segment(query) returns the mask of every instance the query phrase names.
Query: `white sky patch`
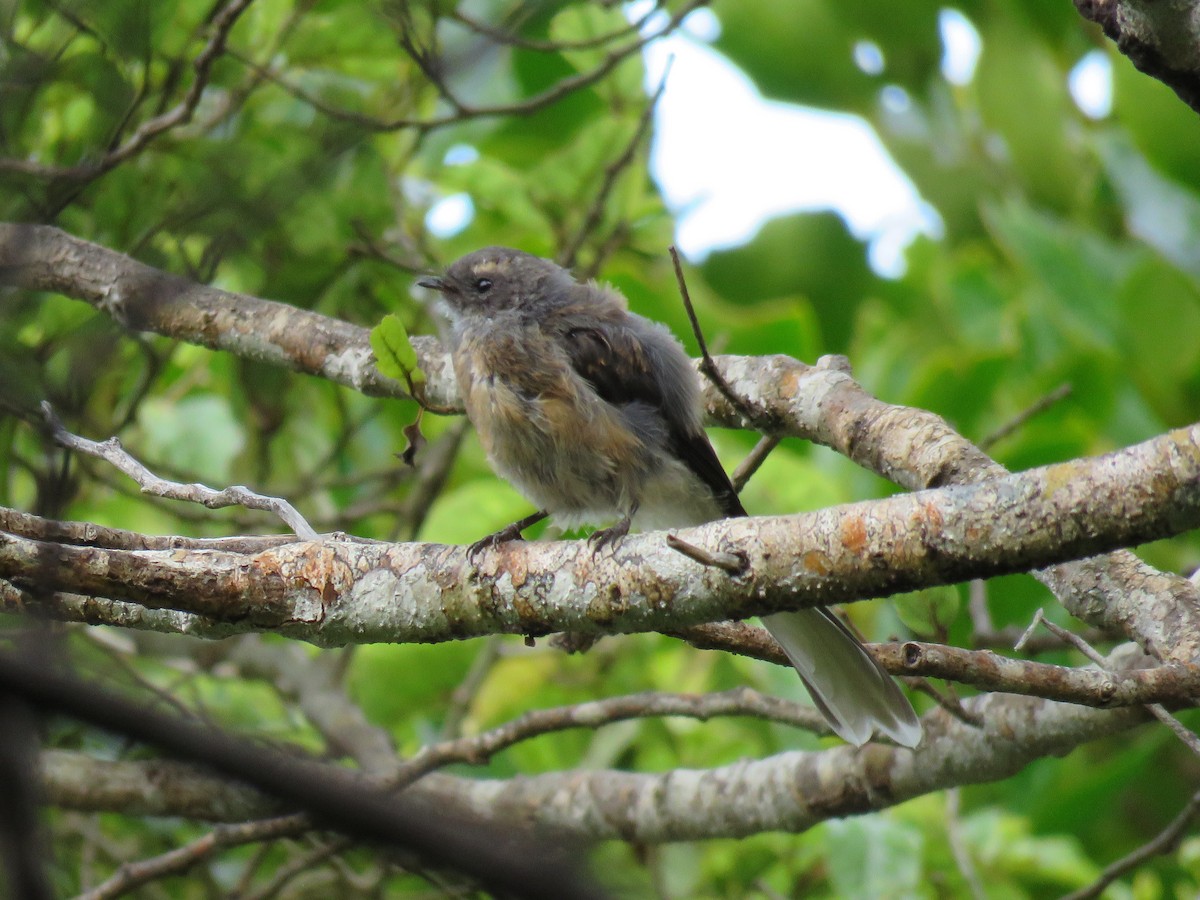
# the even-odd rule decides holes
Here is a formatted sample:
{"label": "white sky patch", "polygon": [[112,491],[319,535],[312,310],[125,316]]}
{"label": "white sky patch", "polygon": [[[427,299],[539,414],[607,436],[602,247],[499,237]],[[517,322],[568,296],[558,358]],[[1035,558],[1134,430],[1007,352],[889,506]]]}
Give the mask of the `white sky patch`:
{"label": "white sky patch", "polygon": [[944,8],[939,13],[939,28],[944,50],[941,66],[943,77],[951,83],[960,86],[968,84],[972,80],[982,48],[982,41],[979,33],[969,19],[956,9]]}
{"label": "white sky patch", "polygon": [[722,32],[719,20],[712,10],[704,7],[695,10],[688,15],[681,24],[683,32],[701,42],[710,43],[718,38]]}
{"label": "white sky patch", "polygon": [[859,117],[764,100],[746,75],[717,52],[693,39],[694,31],[711,32],[708,26],[692,30],[691,14],[682,33],[651,44],[645,52],[648,87],[655,89],[670,58],[671,72],[656,117],[650,168],[678,222],[676,239],[682,252],[696,260],[711,250],[746,243],[769,218],[806,210],[833,209],[842,215],[856,236],[869,242],[871,264],[883,274],[897,275],[903,272],[903,250],[920,232],[935,236],[941,228],[938,217],[891,158],[871,127]]}
{"label": "white sky patch", "polygon": [[1109,115],[1112,107],[1112,66],[1109,58],[1104,51],[1097,49],[1089,52],[1073,67],[1068,77],[1069,90],[1078,108],[1087,116],[1093,119],[1100,119]]}
{"label": "white sky patch", "polygon": [[475,147],[468,144],[461,143],[451,146],[445,153],[443,159],[443,163],[448,166],[453,166],[469,164],[478,160],[480,155],[478,151]]}
{"label": "white sky patch", "polygon": [[461,232],[472,221],[475,211],[471,197],[465,193],[457,193],[441,199],[430,208],[425,217],[425,225],[429,232],[439,238],[449,238]]}
{"label": "white sky patch", "polygon": [[853,49],[853,55],[855,63],[862,72],[869,75],[880,75],[885,69],[885,57],[880,47],[872,41],[862,40],[856,43]]}

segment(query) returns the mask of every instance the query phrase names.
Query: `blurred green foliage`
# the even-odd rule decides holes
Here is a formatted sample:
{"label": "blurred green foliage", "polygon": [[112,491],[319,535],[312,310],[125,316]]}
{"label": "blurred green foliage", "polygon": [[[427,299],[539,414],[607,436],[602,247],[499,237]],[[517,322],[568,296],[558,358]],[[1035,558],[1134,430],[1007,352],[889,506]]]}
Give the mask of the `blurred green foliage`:
{"label": "blurred green foliage", "polygon": [[[883,400],[933,409],[972,439],[983,440],[1065,383],[1071,391],[989,448],[1013,469],[1109,450],[1198,419],[1200,406],[1200,121],[1167,88],[1137,72],[1064,2],[928,3],[717,0],[717,47],[770,98],[862,115],[941,219],[944,234],[909,247],[903,276],[884,279],[835,213],[796,213],[768,223],[746,245],[717,251],[690,267],[690,289],[711,341],[732,354],[849,355],[860,381]],[[122,164],[87,177],[0,165],[0,220],[41,221],[194,280],[283,301],[368,326],[392,312],[407,333],[432,333],[431,317],[408,290],[416,276],[488,243],[564,258],[622,288],[635,310],[688,334],[666,254],[674,225],[647,170],[645,141],[637,140],[647,101],[637,53],[553,103],[529,101],[608,62],[627,20],[619,9],[584,3],[470,3],[471,16],[521,39],[510,46],[450,18],[450,4],[259,1],[237,23],[190,123],[161,135]],[[213,535],[278,529],[263,514],[203,511],[141,497],[123,477],[93,462],[64,465],[32,426],[38,401],[50,399],[73,430],[99,439],[115,434],[158,474],[289,496],[319,529],[466,543],[528,512],[526,502],[491,474],[471,434],[430,507],[410,506],[415,474],[394,459],[415,409],[151,335],[132,335],[89,307],[60,297],[7,292],[0,309],[0,505],[141,531]],[[1003,784],[963,788],[959,819],[948,818],[945,796],[923,797],[877,816],[831,823],[810,832],[641,850],[610,844],[597,853],[633,895],[707,896],[957,897],[969,889],[948,847],[953,827],[992,898],[1042,897],[1079,887],[1166,825],[1197,778],[1196,763],[1161,731],[1146,729],[1035,764]],[[46,167],[88,167],[183,98],[214,7],[196,0],[88,4],[27,1],[0,10],[0,157]],[[438,735],[454,713],[468,734],[536,708],[649,689],[705,691],[744,685],[794,695],[791,673],[648,636],[606,639],[580,657],[502,639],[436,647],[371,646],[349,656],[346,684],[371,718],[409,752]],[[650,770],[710,766],[823,742],[779,725],[727,719],[646,721],[540,737],[470,771],[495,777],[584,766]],[[226,723],[314,748],[322,741],[287,701],[167,640],[130,657],[114,680],[131,690],[150,682]],[[827,451],[787,441],[745,492],[753,513],[784,513],[888,493],[894,488]],[[85,845],[100,874],[200,833],[183,826],[102,816],[111,854],[90,845],[84,816],[54,815],[61,890],[79,891]],[[856,624],[875,638],[921,627],[970,642],[964,588],[854,609]],[[1194,838],[1110,890],[1110,897],[1194,896],[1200,872]],[[1067,76],[1084,55],[1100,48],[1113,69],[1113,113],[1093,121],[1073,104]],[[978,30],[983,53],[965,85],[944,78],[939,18],[952,7]],[[993,620],[1023,626],[1038,606],[1062,614],[1032,579],[1015,576],[987,585]],[[252,856],[248,851],[192,880],[165,883],[170,897],[226,890]],[[425,217],[441,198],[468,195],[474,217],[452,236],[432,235]],[[1180,538],[1143,549],[1152,564],[1184,573],[1200,565],[1200,541]],[[496,656],[464,708],[454,693],[483,651]],[[723,432],[714,439],[730,467],[753,445],[753,435]],[[430,445],[458,440],[452,420],[424,417]],[[876,74],[855,65],[854,48],[871,41],[884,59]],[[527,103],[511,115],[473,115],[473,109]],[[278,847],[256,863],[267,872],[285,860]],[[424,70],[406,47],[438,55]],[[430,72],[460,100],[447,104]]]}

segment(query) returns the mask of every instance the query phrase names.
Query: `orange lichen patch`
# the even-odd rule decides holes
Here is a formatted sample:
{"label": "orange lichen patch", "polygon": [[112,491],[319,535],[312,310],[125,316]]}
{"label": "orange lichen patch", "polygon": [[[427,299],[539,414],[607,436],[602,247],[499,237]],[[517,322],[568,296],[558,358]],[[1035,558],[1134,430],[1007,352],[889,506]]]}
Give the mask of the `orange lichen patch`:
{"label": "orange lichen patch", "polygon": [[785,368],[782,376],[777,383],[777,389],[779,397],[783,400],[792,400],[799,392],[798,384],[801,377],[804,372],[804,368],[800,366],[790,366]]}
{"label": "orange lichen patch", "polygon": [[294,579],[301,581],[318,593],[322,600],[323,607],[327,608],[335,603],[340,595],[342,589],[350,583],[352,577],[331,546],[323,543],[314,543],[307,546],[302,553],[293,559],[288,574]]}
{"label": "orange lichen patch", "polygon": [[[510,574],[511,583],[514,589],[519,589],[526,583],[529,574],[527,564],[528,555],[518,542],[506,546],[502,546],[503,558],[502,564],[498,566],[498,572],[506,571]],[[519,549],[523,552],[512,552]]]}
{"label": "orange lichen patch", "polygon": [[808,571],[823,576],[828,574],[832,569],[832,562],[827,554],[820,550],[813,549],[806,552],[802,559],[803,564]]}
{"label": "orange lichen patch", "polygon": [[930,529],[940,530],[944,521],[941,510],[938,504],[932,501],[927,501],[920,505],[914,515],[914,520],[923,521]]}
{"label": "orange lichen patch", "polygon": [[866,548],[867,540],[867,527],[861,516],[855,515],[848,515],[843,521],[841,527],[841,540],[844,546],[852,552],[860,552]]}
{"label": "orange lichen patch", "polygon": [[322,609],[327,609],[337,601],[343,591],[352,581],[352,575],[329,546],[320,542],[308,542],[283,546],[255,554],[243,570],[250,580],[261,587],[256,594],[259,614],[269,615],[274,605],[282,614],[291,615],[295,613],[295,603],[287,598],[288,593],[298,587],[312,591],[320,598]]}

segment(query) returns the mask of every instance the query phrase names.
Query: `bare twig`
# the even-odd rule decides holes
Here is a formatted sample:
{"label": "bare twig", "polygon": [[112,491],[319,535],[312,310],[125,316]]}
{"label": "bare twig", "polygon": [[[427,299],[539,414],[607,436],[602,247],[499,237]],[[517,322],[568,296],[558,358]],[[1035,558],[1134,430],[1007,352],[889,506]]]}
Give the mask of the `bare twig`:
{"label": "bare twig", "polygon": [[443,741],[459,737],[463,722],[485,680],[500,657],[501,637],[493,636],[484,640],[481,648],[474,658],[465,676],[452,693],[438,737]]}
{"label": "bare twig", "polygon": [[76,900],[110,900],[128,893],[155,880],[184,873],[190,868],[207,860],[220,850],[296,834],[299,829],[311,827],[308,816],[296,814],[230,825],[220,825],[201,837],[182,846],[156,856],[134,862],[122,864],[112,876],[94,888],[79,894]]}
{"label": "bare twig", "polygon": [[731,478],[732,483],[736,492],[740,493],[748,482],[766,460],[769,455],[782,441],[782,436],[774,435],[763,435],[752,450],[743,460],[736,469]]}
{"label": "bare twig", "polygon": [[672,260],[681,297],[701,353],[700,370],[735,409],[751,424],[765,420],[765,413],[732,390],[721,374],[711,356],[690,297],[677,248],[671,245],[669,252]]}
{"label": "bare twig", "polygon": [[703,565],[719,568],[733,575],[739,575],[746,571],[748,564],[748,558],[732,553],[712,552],[685,541],[673,534],[667,534],[666,539],[667,545],[685,556]]}
{"label": "bare twig", "polygon": [[620,155],[606,166],[600,186],[582,222],[571,239],[560,251],[557,262],[567,268],[572,268],[582,245],[600,222],[604,212],[604,205],[616,184],[618,178],[632,162],[636,151],[647,132],[655,110],[665,89],[671,66],[669,61],[656,89],[642,112],[632,135]]}
{"label": "bare twig", "polygon": [[995,628],[988,604],[987,588],[986,581],[982,579],[974,579],[969,583],[968,608],[974,634],[990,634],[994,632]]}
{"label": "bare twig", "polygon": [[984,437],[978,442],[978,446],[985,450],[1012,434],[1031,419],[1072,394],[1073,386],[1069,383],[1063,383]]}
{"label": "bare twig", "polygon": [[[971,686],[980,690],[1027,695],[1098,708],[1138,706],[1154,701],[1191,706],[1193,694],[1200,690],[1200,673],[1185,666],[1169,665],[1115,672],[1086,668],[1072,668],[1001,656],[988,650],[968,650],[950,646],[913,641],[866,644],[866,648],[889,673],[901,677],[937,678]],[[726,622],[694,626],[667,633],[696,647],[738,654],[784,666],[791,666],[785,655],[764,629],[742,622]],[[955,702],[921,686],[913,679],[913,688],[926,691],[956,717]]]}
{"label": "bare twig", "polygon": [[[1040,608],[1035,615],[1031,628],[1040,624],[1070,644],[1103,669],[1107,670],[1107,661],[1081,637],[1045,619],[1043,612]],[[1148,703],[1145,708],[1171,730],[1181,742],[1195,754],[1200,756],[1200,737],[1188,729],[1159,703]]]}
{"label": "bare twig", "polygon": [[129,454],[115,437],[102,442],[96,442],[75,435],[68,431],[56,415],[48,402],[43,402],[41,406],[47,424],[55,441],[66,448],[105,460],[136,481],[143,492],[167,498],[197,503],[211,509],[235,506],[270,511],[287,524],[300,539],[317,540],[320,536],[288,501],[258,494],[242,486],[234,486],[219,491],[197,483],[186,485],[161,479]]}
{"label": "bare twig", "polygon": [[670,17],[660,29],[641,36],[625,45],[609,51],[601,62],[590,70],[565,78],[539,94],[519,101],[473,108],[443,86],[440,94],[453,111],[445,115],[426,119],[403,117],[387,120],[335,107],[325,103],[272,71],[255,63],[246,62],[262,77],[270,80],[292,96],[308,104],[325,116],[350,123],[371,131],[386,132],[413,129],[424,132],[474,119],[527,115],[541,110],[576,92],[600,81],[608,75],[623,61],[640,52],[650,43],[674,31],[687,15],[708,0],[692,0]]}
{"label": "bare twig", "polygon": [[1152,857],[1172,852],[1177,848],[1186,830],[1200,810],[1200,792],[1197,792],[1168,826],[1152,839],[1136,850],[1105,868],[1097,880],[1087,887],[1064,896],[1061,900],[1087,900],[1100,896],[1104,889],[1122,875],[1133,870]]}
{"label": "bare twig", "polygon": [[193,62],[195,75],[182,100],[171,109],[141,124],[127,140],[109,151],[99,160],[67,167],[52,166],[19,159],[0,159],[0,172],[14,172],[47,179],[62,179],[86,182],[101,175],[136,155],[163,133],[191,121],[209,80],[213,64],[225,51],[229,33],[240,16],[254,0],[230,0],[212,19],[210,37]]}
{"label": "bare twig", "polygon": [[572,41],[547,41],[528,38],[515,33],[497,28],[473,18],[458,9],[448,10],[448,16],[469,29],[500,44],[541,52],[560,53],[564,51],[588,49],[603,46],[637,33],[646,24],[650,17],[657,14],[663,5],[661,0],[642,16],[618,29],[598,36]]}
{"label": "bare twig", "polygon": [[978,728],[984,726],[984,720],[982,716],[966,708],[952,689],[944,691],[938,689],[925,678],[921,677],[907,677],[901,680],[912,690],[923,693],[933,699],[939,707],[943,709],[952,716],[967,725]]}
{"label": "bare twig", "polygon": [[[108,528],[89,523],[56,521],[0,506],[0,531],[42,541],[76,545],[129,550],[175,549],[205,549],[250,554],[292,543],[296,540],[293,535],[238,536],[216,538],[149,535],[120,529]],[[340,540],[364,543],[376,543],[372,539],[339,535]]]}
{"label": "bare twig", "polygon": [[963,836],[960,815],[961,790],[956,787],[946,790],[946,828],[948,841],[957,867],[967,885],[973,900],[986,900],[987,894],[984,888]]}
{"label": "bare twig", "polygon": [[239,895],[242,900],[266,900],[277,895],[291,880],[338,853],[350,848],[353,843],[342,837],[335,837],[320,843],[310,851],[285,862],[274,872],[268,883],[256,891]]}
{"label": "bare twig", "polygon": [[723,692],[704,695],[645,692],[567,706],[532,711],[484,733],[426,746],[400,767],[389,782],[395,789],[406,786],[434,770],[456,762],[483,764],[495,754],[517,743],[551,732],[577,728],[595,728],[623,720],[667,716],[681,716],[703,720],[718,716],[749,716],[787,724],[824,734],[830,731],[818,713],[809,706],[761,694],[748,688],[739,688]]}

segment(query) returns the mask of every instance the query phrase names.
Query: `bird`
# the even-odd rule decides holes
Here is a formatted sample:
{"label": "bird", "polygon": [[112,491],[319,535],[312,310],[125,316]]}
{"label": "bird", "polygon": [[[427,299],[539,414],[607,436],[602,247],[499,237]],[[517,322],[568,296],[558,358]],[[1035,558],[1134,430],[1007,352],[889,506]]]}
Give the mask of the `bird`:
{"label": "bird", "polygon": [[[625,297],[613,287],[592,281],[581,282],[555,262],[508,247],[485,247],[455,261],[441,274],[417,282],[440,295],[437,308],[462,400],[492,468],[538,508],[535,513],[473,544],[469,552],[520,538],[525,528],[549,516],[566,528],[615,522],[590,536],[595,549],[620,541],[634,527],[647,532],[748,515],[704,430],[699,378],[680,341],[664,326],[630,311]],[[917,747],[923,734],[920,722],[904,693],[849,629],[824,607],[763,615],[761,622],[780,645],[832,730],[847,742],[861,747],[877,732],[906,747]]]}

